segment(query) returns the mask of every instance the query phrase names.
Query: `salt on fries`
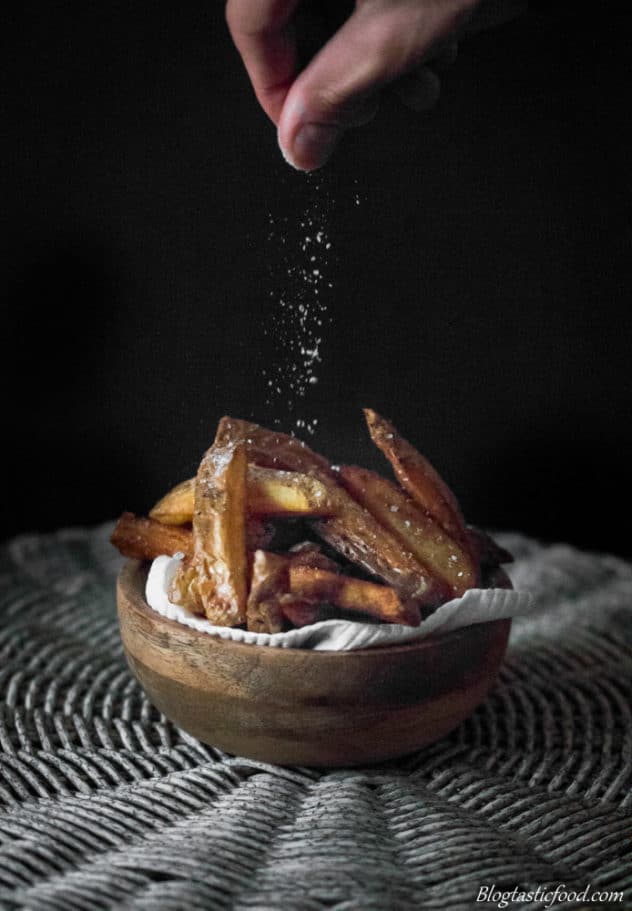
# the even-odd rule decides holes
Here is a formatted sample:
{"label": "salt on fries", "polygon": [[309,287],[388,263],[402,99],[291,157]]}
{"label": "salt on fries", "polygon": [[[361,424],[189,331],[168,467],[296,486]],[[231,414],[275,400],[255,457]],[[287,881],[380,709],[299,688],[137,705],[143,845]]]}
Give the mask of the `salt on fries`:
{"label": "salt on fries", "polygon": [[465,524],[456,497],[430,463],[381,416],[369,409],[364,411],[371,438],[391,464],[396,482],[357,466],[335,467],[297,438],[229,417],[221,418],[213,445],[204,455],[195,478],[180,483],[159,500],[145,519],[124,512],[113,531],[112,543],[127,557],[144,560],[180,552],[184,556],[170,584],[169,599],[221,626],[241,625],[253,631],[272,633],[308,624],[326,616],[355,616],[416,626],[423,616],[439,604],[485,582],[480,573],[497,579],[500,565],[512,557],[483,532]]}

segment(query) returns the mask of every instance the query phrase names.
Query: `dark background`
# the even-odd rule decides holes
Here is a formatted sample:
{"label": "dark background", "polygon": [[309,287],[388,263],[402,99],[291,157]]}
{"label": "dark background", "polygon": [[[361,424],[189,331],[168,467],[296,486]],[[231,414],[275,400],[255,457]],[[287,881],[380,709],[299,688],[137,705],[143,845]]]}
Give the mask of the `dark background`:
{"label": "dark background", "polygon": [[386,413],[428,455],[455,489],[471,522],[630,555],[630,376],[632,244],[630,49],[632,17],[619,3],[566,13],[574,4],[534,4],[525,18],[463,42],[457,63],[443,79],[443,100],[429,116],[418,116],[387,98],[375,122],[349,136],[320,178],[321,188],[280,161],[273,129],[255,102],[224,25],[222,4],[26,3],[5,32],[3,243],[4,535],[107,520],[126,509],[142,513],[171,485],[192,473],[224,412],[291,429],[297,415],[280,401],[267,405],[262,365],[275,359],[274,333],[264,334],[284,266],[279,245],[268,240],[269,216],[285,220],[289,248],[301,240],[300,217],[319,194],[330,201],[331,293],[318,384],[310,388],[299,415],[320,420],[311,444],[334,458],[381,466],[369,446],[359,410],[366,403]]}

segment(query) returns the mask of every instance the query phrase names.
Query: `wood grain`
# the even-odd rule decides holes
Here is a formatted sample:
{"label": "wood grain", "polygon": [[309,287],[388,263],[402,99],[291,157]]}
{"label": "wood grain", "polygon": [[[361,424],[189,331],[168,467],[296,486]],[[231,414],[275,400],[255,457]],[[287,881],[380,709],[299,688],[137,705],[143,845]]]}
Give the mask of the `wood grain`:
{"label": "wood grain", "polygon": [[234,754],[276,763],[334,767],[371,763],[403,755],[441,738],[461,722],[483,700],[492,685],[505,652],[511,620],[501,620],[473,626],[411,644],[346,652],[327,652],[259,647],[222,640],[161,617],[145,603],[146,564],[131,560],[122,568],[117,587],[120,630],[129,665],[150,699],[173,722],[201,740]]}

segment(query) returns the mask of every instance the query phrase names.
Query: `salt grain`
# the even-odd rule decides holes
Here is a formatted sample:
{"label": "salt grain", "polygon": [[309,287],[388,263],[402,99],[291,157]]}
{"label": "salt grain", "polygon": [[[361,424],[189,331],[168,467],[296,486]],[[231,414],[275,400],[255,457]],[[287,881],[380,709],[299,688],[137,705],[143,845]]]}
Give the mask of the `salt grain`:
{"label": "salt grain", "polygon": [[[303,233],[296,241],[296,231],[288,219],[275,220],[270,214],[268,240],[278,247],[271,257],[270,277],[279,287],[278,292],[271,291],[269,295],[277,300],[267,318],[269,333],[275,338],[276,348],[274,363],[267,363],[267,371],[274,379],[268,379],[266,405],[273,408],[281,403],[290,416],[295,415],[310,389],[319,382],[318,370],[322,362],[323,330],[333,322],[328,310],[328,297],[334,283],[324,280],[331,265],[329,219],[333,204],[332,198],[325,188],[322,175],[310,175],[311,198],[298,224]],[[318,419],[294,416],[293,420],[295,428],[313,435]],[[275,424],[285,423],[277,416]],[[326,285],[328,290],[321,294],[321,288]],[[277,254],[282,246],[282,256]]]}

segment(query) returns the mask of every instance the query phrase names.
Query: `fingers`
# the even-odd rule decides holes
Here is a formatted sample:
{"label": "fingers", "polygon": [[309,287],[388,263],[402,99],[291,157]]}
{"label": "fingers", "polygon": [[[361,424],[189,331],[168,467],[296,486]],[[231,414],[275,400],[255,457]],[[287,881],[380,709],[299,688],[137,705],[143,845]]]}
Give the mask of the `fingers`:
{"label": "fingers", "polygon": [[291,165],[303,170],[312,170],[322,165],[330,156],[345,130],[357,122],[360,110],[364,109],[380,88],[413,69],[430,49],[449,35],[474,5],[472,0],[445,0],[439,3],[434,0],[371,0],[360,4],[353,14],[296,79],[285,99],[278,124],[279,144],[284,155]]}
{"label": "fingers", "polygon": [[299,0],[228,0],[226,7],[226,19],[233,40],[241,56],[259,102],[273,122],[277,123],[284,102],[297,70],[297,57],[292,18]]}

